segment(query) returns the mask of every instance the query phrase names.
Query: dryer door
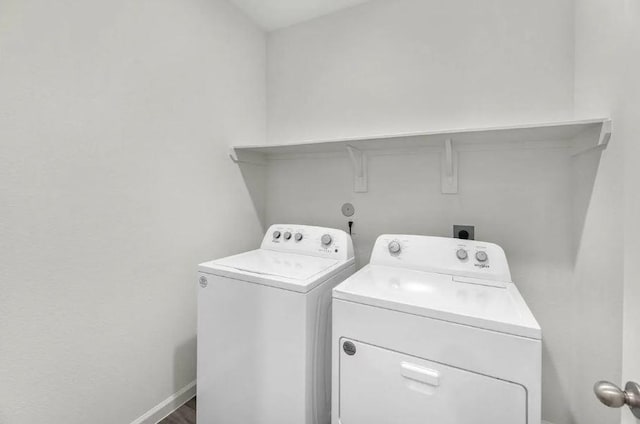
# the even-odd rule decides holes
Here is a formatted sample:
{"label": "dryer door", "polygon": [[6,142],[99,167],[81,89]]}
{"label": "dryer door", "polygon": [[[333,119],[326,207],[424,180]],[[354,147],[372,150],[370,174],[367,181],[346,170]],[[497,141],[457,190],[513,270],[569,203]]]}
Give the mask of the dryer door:
{"label": "dryer door", "polygon": [[427,423],[440,424],[526,424],[526,390],[520,385],[403,354],[351,340],[341,339],[340,348],[339,416],[341,424],[423,424]]}

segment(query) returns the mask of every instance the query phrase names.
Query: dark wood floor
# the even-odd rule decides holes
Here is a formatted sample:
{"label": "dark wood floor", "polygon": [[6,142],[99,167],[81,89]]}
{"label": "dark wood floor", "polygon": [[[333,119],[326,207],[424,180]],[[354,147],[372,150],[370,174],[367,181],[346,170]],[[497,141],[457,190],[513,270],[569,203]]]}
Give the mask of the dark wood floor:
{"label": "dark wood floor", "polygon": [[194,397],[177,410],[167,417],[162,420],[157,424],[196,424],[196,398]]}

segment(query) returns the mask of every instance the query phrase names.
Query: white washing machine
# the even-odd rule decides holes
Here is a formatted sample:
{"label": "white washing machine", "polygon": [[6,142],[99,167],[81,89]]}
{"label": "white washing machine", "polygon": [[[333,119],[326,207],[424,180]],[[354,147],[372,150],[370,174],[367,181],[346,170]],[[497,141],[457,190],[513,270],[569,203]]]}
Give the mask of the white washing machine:
{"label": "white washing machine", "polygon": [[198,424],[325,424],[330,422],[331,290],[355,271],[352,240],[349,235],[340,230],[299,225],[274,225],[267,232],[259,249],[199,265],[197,387],[198,406],[197,417]]}
{"label": "white washing machine", "polygon": [[333,294],[333,385],[332,424],[470,424],[539,424],[541,420],[541,329],[512,281],[504,251],[495,244],[447,238],[400,235],[384,235],[377,238],[369,264],[335,288]]}

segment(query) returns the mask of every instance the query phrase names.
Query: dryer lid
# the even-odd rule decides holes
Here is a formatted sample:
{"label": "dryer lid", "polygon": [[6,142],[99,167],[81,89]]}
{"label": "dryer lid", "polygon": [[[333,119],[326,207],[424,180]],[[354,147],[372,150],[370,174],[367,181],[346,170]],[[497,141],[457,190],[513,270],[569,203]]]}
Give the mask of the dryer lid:
{"label": "dryer lid", "polygon": [[485,281],[427,272],[379,265],[368,265],[333,289],[333,297],[350,301],[481,328],[536,339],[541,339],[540,327],[514,284],[510,283],[499,285],[489,280]]}

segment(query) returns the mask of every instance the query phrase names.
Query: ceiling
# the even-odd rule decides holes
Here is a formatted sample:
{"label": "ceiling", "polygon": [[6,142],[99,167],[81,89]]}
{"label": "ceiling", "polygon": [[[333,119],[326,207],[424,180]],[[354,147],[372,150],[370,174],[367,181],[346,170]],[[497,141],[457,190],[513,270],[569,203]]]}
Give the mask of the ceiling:
{"label": "ceiling", "polygon": [[255,22],[268,31],[286,27],[359,4],[364,3],[371,0],[230,0],[252,18]]}

